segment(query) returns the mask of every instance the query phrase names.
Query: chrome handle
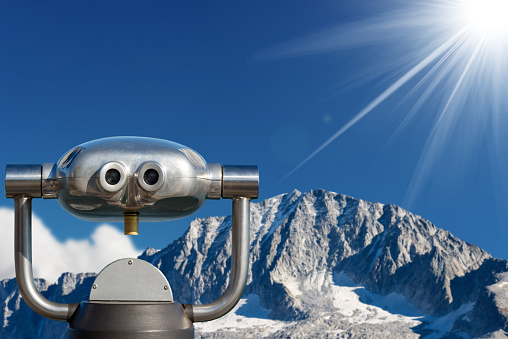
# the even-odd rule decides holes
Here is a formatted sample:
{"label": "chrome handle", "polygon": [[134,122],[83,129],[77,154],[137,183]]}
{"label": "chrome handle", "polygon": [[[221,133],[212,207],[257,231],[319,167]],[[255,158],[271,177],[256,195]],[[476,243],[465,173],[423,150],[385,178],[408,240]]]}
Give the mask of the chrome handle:
{"label": "chrome handle", "polygon": [[32,198],[25,195],[18,195],[14,197],[15,207],[15,266],[17,282],[20,293],[26,303],[30,308],[41,316],[55,320],[68,321],[76,309],[79,304],[68,304],[58,303],[50,301],[40,294],[35,285],[33,277],[32,260],[32,224],[31,220],[32,214]]}
{"label": "chrome handle", "polygon": [[250,229],[250,198],[238,196],[232,198],[233,203],[232,222],[232,259],[231,278],[228,286],[223,295],[211,303],[202,305],[185,304],[184,308],[192,322],[202,322],[216,319],[228,313],[239,301],[244,291],[247,282],[249,263]]}

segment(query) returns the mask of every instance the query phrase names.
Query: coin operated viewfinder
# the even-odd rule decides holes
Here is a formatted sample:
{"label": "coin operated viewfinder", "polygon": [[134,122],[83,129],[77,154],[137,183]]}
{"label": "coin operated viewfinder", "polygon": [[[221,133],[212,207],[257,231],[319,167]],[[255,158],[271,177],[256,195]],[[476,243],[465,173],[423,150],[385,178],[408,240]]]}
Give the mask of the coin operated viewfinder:
{"label": "coin operated viewfinder", "polygon": [[[137,137],[111,137],[87,142],[71,149],[56,162],[33,165],[6,165],[5,195],[15,201],[15,260],[16,276],[20,293],[30,308],[46,318],[68,322],[68,338],[194,338],[193,323],[217,319],[231,310],[237,303],[244,291],[247,279],[249,259],[250,200],[258,197],[259,179],[257,166],[222,166],[218,164],[209,164],[195,151],[185,146],[165,140]],[[174,220],[194,214],[208,199],[232,199],[232,263],[229,284],[221,297],[209,304],[181,304],[173,300],[173,292],[165,276],[153,265],[135,258],[120,259],[108,265],[99,273],[92,287],[88,301],[67,304],[50,301],[40,294],[34,283],[32,267],[32,235],[31,228],[32,198],[56,199],[65,210],[83,220],[107,222],[124,222],[124,234],[135,235],[139,233],[139,222],[153,222]]]}

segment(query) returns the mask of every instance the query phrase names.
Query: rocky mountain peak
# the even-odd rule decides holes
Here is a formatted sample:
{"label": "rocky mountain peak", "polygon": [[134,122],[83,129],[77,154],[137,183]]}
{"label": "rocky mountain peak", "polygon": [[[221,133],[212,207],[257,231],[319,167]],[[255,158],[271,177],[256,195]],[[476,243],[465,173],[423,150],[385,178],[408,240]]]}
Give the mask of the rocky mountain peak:
{"label": "rocky mountain peak", "polygon": [[[317,329],[330,328],[358,328],[350,331],[385,333],[386,328],[377,324],[387,321],[388,334],[395,331],[405,337],[425,333],[438,337],[446,333],[459,332],[466,336],[478,336],[508,329],[508,270],[506,261],[494,259],[486,252],[474,245],[466,243],[428,221],[397,206],[370,202],[323,190],[319,189],[304,193],[295,191],[251,204],[251,228],[250,269],[244,302],[257,304],[257,315],[264,314],[274,325],[281,337],[299,337],[297,333],[306,333],[301,337],[323,336]],[[194,219],[182,237],[160,251],[149,248],[139,257],[158,267],[168,277],[176,301],[183,303],[208,303],[219,297],[225,289],[229,280],[231,261],[231,216],[226,216]],[[40,281],[41,287],[52,300],[86,299],[95,275],[91,274],[74,275],[66,272],[55,285],[46,286]],[[20,297],[13,293],[12,281],[4,281],[0,288],[0,295],[4,301],[4,323],[14,324],[22,309],[13,305],[13,300]],[[254,328],[242,333],[257,337],[262,333]],[[388,309],[403,309],[397,318]],[[435,327],[448,321],[449,327]],[[202,325],[199,329],[205,331],[208,325]],[[220,336],[228,337],[221,329]]]}

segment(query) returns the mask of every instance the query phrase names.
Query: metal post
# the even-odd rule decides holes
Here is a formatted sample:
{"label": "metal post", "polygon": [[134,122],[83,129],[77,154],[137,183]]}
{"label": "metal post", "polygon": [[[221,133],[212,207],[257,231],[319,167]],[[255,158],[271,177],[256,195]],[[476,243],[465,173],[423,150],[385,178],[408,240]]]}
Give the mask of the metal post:
{"label": "metal post", "polygon": [[79,304],[63,304],[50,301],[40,294],[34,283],[32,265],[32,243],[31,202],[32,198],[24,195],[14,197],[15,207],[15,267],[18,286],[21,295],[29,307],[40,315],[47,318],[63,321],[67,321],[72,315]]}
{"label": "metal post", "polygon": [[244,291],[247,282],[249,263],[250,229],[250,199],[245,197],[232,197],[233,204],[232,223],[232,257],[231,277],[227,288],[223,295],[213,302],[209,304],[199,305],[192,305],[188,304],[184,305],[186,312],[193,322],[203,322],[219,318],[229,312],[239,301]]}

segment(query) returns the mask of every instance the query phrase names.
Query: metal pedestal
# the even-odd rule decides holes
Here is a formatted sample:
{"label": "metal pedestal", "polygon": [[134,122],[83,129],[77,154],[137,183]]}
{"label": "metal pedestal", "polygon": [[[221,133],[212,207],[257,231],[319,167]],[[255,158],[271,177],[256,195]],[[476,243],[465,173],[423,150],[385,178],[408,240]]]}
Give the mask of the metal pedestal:
{"label": "metal pedestal", "polygon": [[144,338],[148,339],[169,338],[194,338],[194,328],[192,323],[184,312],[182,305],[176,302],[82,302],[70,320],[67,333],[69,339],[88,339],[92,338],[103,339],[133,339]]}

